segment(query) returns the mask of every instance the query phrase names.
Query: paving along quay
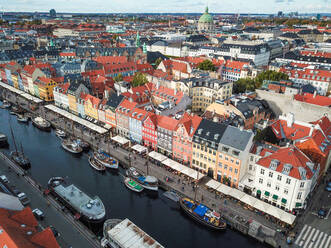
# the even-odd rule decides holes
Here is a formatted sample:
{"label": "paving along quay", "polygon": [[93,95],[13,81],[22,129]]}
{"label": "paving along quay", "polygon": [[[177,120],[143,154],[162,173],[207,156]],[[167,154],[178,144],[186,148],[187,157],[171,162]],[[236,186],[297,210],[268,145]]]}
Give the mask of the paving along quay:
{"label": "paving along quay", "polygon": [[[41,103],[37,102],[33,102],[32,98],[28,99],[2,88],[2,97],[10,102],[18,105],[28,111],[34,116],[41,116],[51,122],[54,127],[59,128],[91,144],[95,150],[101,149],[112,155],[120,161],[121,166],[127,168],[131,166],[136,168],[140,171],[158,178],[161,187],[167,190],[171,189],[177,192],[181,195],[185,195],[193,199],[194,198],[213,209],[220,210],[221,214],[227,221],[230,227],[236,230],[276,247],[286,247],[285,236],[291,232],[297,232],[299,236],[297,241],[292,245],[300,247],[311,235],[314,240],[320,237],[328,247],[330,238],[330,231],[327,224],[324,232],[317,233],[317,223],[313,223],[315,227],[310,226],[312,220],[309,216],[305,219],[301,218],[294,224],[294,229],[286,227],[282,225],[272,218],[261,214],[257,211],[253,211],[248,207],[241,203],[237,200],[222,194],[216,194],[212,189],[205,187],[209,180],[205,178],[200,179],[196,187],[195,180],[186,176],[178,175],[165,167],[154,159],[141,156],[128,150],[129,147],[123,147],[109,137],[109,133],[106,129],[93,125],[94,131],[87,128],[83,129],[81,125],[60,115],[53,110],[57,110],[49,105],[45,106]],[[98,247],[100,242],[95,237],[85,226],[74,220],[70,214],[62,213],[58,204],[51,197],[47,196],[47,201],[51,203],[52,207],[60,212],[63,219],[73,225],[81,236],[81,240],[86,240],[90,243],[88,247]],[[16,167],[2,155],[2,159],[21,175],[24,173]],[[24,177],[27,183],[30,183],[37,192],[39,187],[30,182],[28,177]],[[323,192],[319,191],[313,197],[319,200]],[[31,105],[39,107],[35,110],[31,111]],[[308,236],[309,231],[315,231],[316,228],[316,233]],[[318,247],[316,243],[308,247]],[[263,225],[258,229],[258,223]],[[308,212],[312,209],[305,209]]]}

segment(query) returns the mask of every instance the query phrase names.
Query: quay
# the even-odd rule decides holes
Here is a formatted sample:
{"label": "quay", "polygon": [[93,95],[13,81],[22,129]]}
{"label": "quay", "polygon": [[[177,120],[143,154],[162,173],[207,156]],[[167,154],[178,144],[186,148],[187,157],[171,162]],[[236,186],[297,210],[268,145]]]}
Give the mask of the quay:
{"label": "quay", "polygon": [[[25,110],[29,111],[32,116],[41,116],[50,121],[53,127],[59,128],[89,143],[92,148],[96,149],[100,148],[111,154],[120,161],[122,166],[126,168],[132,165],[141,171],[146,173],[148,168],[148,174],[158,177],[161,187],[167,190],[171,189],[176,191],[178,194],[188,196],[186,197],[194,198],[195,193],[192,182],[185,181],[182,177],[178,176],[155,164],[143,157],[136,155],[129,161],[127,161],[128,151],[110,141],[106,136],[107,132],[101,133],[96,130],[89,130],[85,127],[79,126],[79,118],[77,118],[77,123],[74,124],[73,120],[69,120],[65,117],[46,109],[43,103],[39,103],[32,108],[30,100],[23,97],[15,92],[11,92],[7,89],[2,92],[2,97],[12,103],[22,106]],[[203,179],[199,185],[199,189],[196,195],[198,200],[207,206],[213,209],[219,210],[231,228],[256,239],[261,242],[265,242],[273,247],[287,247],[285,236],[275,230],[282,230],[280,226],[265,219],[264,216],[258,215],[254,212],[243,208],[239,203],[228,198],[222,198],[217,196],[203,187]],[[172,178],[171,182],[164,179],[167,177]]]}
{"label": "quay", "polygon": [[28,174],[12,162],[4,153],[0,152],[0,174],[6,174],[6,175],[13,186],[23,190],[31,200],[30,204],[31,208],[40,208],[45,214],[44,220],[39,221],[42,228],[52,225],[59,231],[60,235],[57,240],[62,248],[78,247],[87,248],[96,248],[101,247],[98,239],[90,230],[77,220],[68,212],[64,212],[58,202],[51,197],[43,194],[43,187],[32,179]]}

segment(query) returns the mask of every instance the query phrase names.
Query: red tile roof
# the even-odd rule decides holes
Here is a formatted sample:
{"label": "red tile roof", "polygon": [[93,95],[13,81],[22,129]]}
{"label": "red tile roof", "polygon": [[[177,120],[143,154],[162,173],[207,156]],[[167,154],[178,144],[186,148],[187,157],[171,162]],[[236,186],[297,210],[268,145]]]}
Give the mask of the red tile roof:
{"label": "red tile roof", "polygon": [[130,113],[130,117],[137,120],[142,121],[146,116],[147,115],[147,111],[146,111],[142,109],[136,108]]}
{"label": "red tile roof", "polygon": [[26,65],[25,67],[24,65],[23,72],[25,72],[27,74],[31,76],[35,70],[37,68],[34,66],[30,65]]}
{"label": "red tile roof", "polygon": [[90,102],[94,105],[92,106],[96,105],[97,109],[100,103],[100,99],[93,96],[89,94],[88,93],[85,97],[85,101],[92,101]]}
{"label": "red tile roof", "polygon": [[176,128],[179,122],[179,121],[170,117],[166,116],[157,115],[157,126],[169,130],[174,131]]}
{"label": "red tile roof", "polygon": [[98,62],[98,63],[105,64],[117,64],[126,63],[127,61],[127,57],[125,56],[100,56],[92,59]]}
{"label": "red tile roof", "polygon": [[59,248],[59,246],[53,234],[52,230],[48,227],[42,231],[35,234],[31,237],[31,241],[36,244],[42,247],[53,248]]}
{"label": "red tile roof", "polygon": [[277,151],[276,151],[272,154],[262,158],[256,163],[266,168],[269,168],[272,160],[278,160],[280,164],[277,166],[276,171],[281,173],[283,170],[285,164],[290,164],[292,167],[288,175],[291,177],[298,179],[304,179],[300,173],[299,168],[303,168],[306,173],[306,177],[307,179],[311,179],[313,175],[313,171],[311,170],[307,164],[308,163],[312,163],[310,159],[302,152],[297,148],[295,147],[288,147],[284,148],[281,148]]}
{"label": "red tile roof", "polygon": [[[183,124],[184,128],[185,126],[186,132],[190,135],[188,136],[193,137],[193,135],[198,127],[202,119],[202,118],[197,115],[192,116],[185,112],[183,116],[179,121],[179,124]],[[191,133],[191,129],[192,127],[192,131]],[[177,128],[179,126],[178,124]]]}
{"label": "red tile roof", "polygon": [[310,135],[311,129],[310,127],[305,126],[295,123],[290,127],[287,126],[287,121],[285,120],[281,120],[279,119],[271,125],[271,127],[277,138],[280,139],[286,138],[292,140],[297,140],[302,138],[307,137]]}
{"label": "red tile roof", "polygon": [[316,95],[314,98],[314,94],[306,93],[302,93],[304,94],[298,94],[294,96],[294,98],[295,100],[308,103],[321,106],[331,106],[331,97],[322,96],[320,95]]}
{"label": "red tile roof", "polygon": [[61,52],[59,55],[62,57],[75,57],[76,55],[76,53],[74,52]]}
{"label": "red tile roof", "polygon": [[130,116],[130,112],[133,111],[137,104],[137,103],[132,101],[132,102],[126,99],[125,99],[120,103],[122,104],[119,104],[116,110],[116,112],[118,112],[127,116]]}

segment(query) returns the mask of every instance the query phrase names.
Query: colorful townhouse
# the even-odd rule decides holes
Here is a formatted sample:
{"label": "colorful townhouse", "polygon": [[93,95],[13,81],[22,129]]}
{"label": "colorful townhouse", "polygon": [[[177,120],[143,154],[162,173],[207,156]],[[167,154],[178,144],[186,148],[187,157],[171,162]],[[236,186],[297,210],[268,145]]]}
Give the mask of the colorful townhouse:
{"label": "colorful townhouse", "polygon": [[24,91],[31,94],[32,95],[34,95],[35,90],[34,85],[34,81],[39,77],[46,77],[46,76],[40,69],[35,67],[31,65],[26,65],[21,72],[21,75],[23,83]]}
{"label": "colorful townhouse", "polygon": [[192,116],[188,114],[185,112],[182,118],[180,119],[178,124],[174,132],[173,139],[173,158],[185,164],[186,164],[190,165],[192,157],[192,140],[194,133],[199,125],[202,119],[202,118],[196,115]]}
{"label": "colorful townhouse", "polygon": [[294,146],[290,146],[288,147],[280,148],[276,151],[270,151],[264,154],[265,155],[256,162],[255,176],[253,183],[253,195],[267,202],[284,210],[291,211],[305,207],[307,199],[311,194],[316,185],[320,167],[312,162],[304,153]]}
{"label": "colorful townhouse", "polygon": [[225,131],[227,126],[219,123],[204,119],[200,123],[193,136],[192,153],[192,158],[191,167],[212,178],[217,179],[217,164],[216,166],[218,147],[221,139]]}
{"label": "colorful townhouse", "polygon": [[89,94],[90,93],[88,88],[82,83],[75,81],[73,82],[71,82],[69,87],[67,91],[68,101],[69,106],[69,110],[73,113],[77,115],[78,114],[77,105],[77,99],[80,98],[81,93],[84,92],[85,94]]}
{"label": "colorful townhouse", "polygon": [[105,111],[107,106],[106,107],[107,99],[102,99],[100,102],[98,110],[98,120],[101,122],[106,124],[106,115]]}
{"label": "colorful townhouse", "polygon": [[124,137],[129,138],[130,138],[129,118],[131,113],[136,107],[137,103],[135,102],[130,101],[126,99],[124,99],[119,105],[116,110],[116,129],[118,134]]}
{"label": "colorful townhouse", "polygon": [[165,154],[169,156],[172,156],[173,150],[173,136],[176,129],[178,125],[179,121],[170,117],[166,116],[157,115],[157,147],[159,152]]}
{"label": "colorful townhouse", "polygon": [[147,111],[146,111],[142,109],[136,108],[130,113],[129,118],[129,125],[130,139],[135,142],[139,144],[142,144],[142,136],[143,122],[147,115]]}
{"label": "colorful townhouse", "polygon": [[86,94],[84,99],[84,109],[85,115],[86,115],[95,119],[98,120],[98,111],[99,105],[101,101],[100,99],[93,96],[89,94]]}
{"label": "colorful townhouse", "polygon": [[53,89],[57,86],[57,83],[53,80],[49,78],[45,77],[38,77],[34,83],[34,86],[38,88],[35,93],[36,96],[46,101],[54,101]]}
{"label": "colorful townhouse", "polygon": [[240,181],[246,174],[248,164],[249,152],[253,144],[253,139],[254,135],[252,131],[240,130],[239,128],[228,125],[226,129],[221,138],[218,146],[216,160],[216,179],[221,182],[230,186],[237,188]]}
{"label": "colorful townhouse", "polygon": [[156,150],[157,148],[157,116],[155,113],[149,112],[148,112],[146,117],[143,123],[142,133],[143,145],[151,149]]}
{"label": "colorful townhouse", "polygon": [[77,102],[76,103],[78,116],[82,118],[86,118],[85,109],[85,99],[87,95],[83,92],[81,92],[79,98],[77,98]]}
{"label": "colorful townhouse", "polygon": [[[6,75],[7,83],[8,84],[14,87],[15,87],[14,84],[13,80],[12,75],[14,72],[18,72],[18,74],[21,70],[21,66],[17,63],[13,61],[5,65],[4,70]],[[16,80],[16,88],[18,88],[18,85]]]}
{"label": "colorful townhouse", "polygon": [[117,92],[114,92],[109,95],[108,100],[106,104],[105,115],[105,119],[106,123],[110,125],[114,128],[116,128],[116,110],[119,105],[120,105],[124,98],[124,96],[116,93]]}
{"label": "colorful townhouse", "polygon": [[68,89],[70,85],[69,83],[67,83],[60,85],[58,84],[53,90],[54,101],[55,105],[63,109],[68,110],[69,110],[69,105],[67,93]]}

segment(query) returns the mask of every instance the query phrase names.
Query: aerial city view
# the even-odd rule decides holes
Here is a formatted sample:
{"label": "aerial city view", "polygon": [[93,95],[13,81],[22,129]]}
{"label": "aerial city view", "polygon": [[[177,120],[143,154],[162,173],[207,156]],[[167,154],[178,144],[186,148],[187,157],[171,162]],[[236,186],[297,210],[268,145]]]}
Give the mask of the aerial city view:
{"label": "aerial city view", "polygon": [[0,248],[269,248],[331,248],[331,4],[329,0],[279,0],[169,1],[131,0],[117,1],[11,0],[0,3]]}

